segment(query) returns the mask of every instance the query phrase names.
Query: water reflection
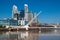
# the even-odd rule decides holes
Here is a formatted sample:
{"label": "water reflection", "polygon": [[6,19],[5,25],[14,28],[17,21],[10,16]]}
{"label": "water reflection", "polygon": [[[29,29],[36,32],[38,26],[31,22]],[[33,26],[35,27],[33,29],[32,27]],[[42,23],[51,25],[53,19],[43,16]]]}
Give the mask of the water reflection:
{"label": "water reflection", "polygon": [[33,32],[35,33],[28,31],[22,31],[24,32],[20,31],[18,32],[4,32],[0,33],[0,40],[37,40],[38,38],[38,32]]}
{"label": "water reflection", "polygon": [[51,30],[53,31],[46,32],[34,31],[20,31],[10,32],[12,31],[6,32],[0,32],[0,40],[52,40],[52,38],[55,40],[57,38],[59,40],[60,40],[60,30],[56,30],[56,33],[55,30]]}

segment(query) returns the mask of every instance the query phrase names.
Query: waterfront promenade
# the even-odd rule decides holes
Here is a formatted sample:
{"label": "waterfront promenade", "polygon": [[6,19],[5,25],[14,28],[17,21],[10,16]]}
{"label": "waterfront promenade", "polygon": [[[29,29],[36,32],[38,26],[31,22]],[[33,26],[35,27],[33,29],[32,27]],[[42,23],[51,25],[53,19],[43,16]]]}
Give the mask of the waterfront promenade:
{"label": "waterfront promenade", "polygon": [[60,27],[55,26],[53,27],[23,27],[17,26],[13,26],[10,28],[0,28],[0,31],[6,31],[4,30],[9,31],[24,31],[22,30],[27,31],[32,30],[30,31],[35,30],[41,31],[42,29],[46,30],[46,29],[50,30],[48,29],[60,29]]}

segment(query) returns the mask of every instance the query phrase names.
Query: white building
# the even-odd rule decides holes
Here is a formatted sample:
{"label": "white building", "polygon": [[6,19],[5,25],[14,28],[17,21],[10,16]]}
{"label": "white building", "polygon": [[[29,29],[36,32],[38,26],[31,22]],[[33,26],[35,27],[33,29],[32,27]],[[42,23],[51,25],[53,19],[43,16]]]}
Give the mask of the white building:
{"label": "white building", "polygon": [[18,10],[16,5],[13,5],[12,12],[12,18],[15,20],[17,20],[17,15],[14,15],[18,13]]}
{"label": "white building", "polygon": [[25,21],[22,17],[21,24],[21,25],[25,25]]}
{"label": "white building", "polygon": [[29,5],[25,4],[24,5],[25,16],[24,18],[27,22],[28,20],[28,6]]}
{"label": "white building", "polygon": [[33,18],[33,14],[30,10],[28,13],[28,21],[31,21]]}

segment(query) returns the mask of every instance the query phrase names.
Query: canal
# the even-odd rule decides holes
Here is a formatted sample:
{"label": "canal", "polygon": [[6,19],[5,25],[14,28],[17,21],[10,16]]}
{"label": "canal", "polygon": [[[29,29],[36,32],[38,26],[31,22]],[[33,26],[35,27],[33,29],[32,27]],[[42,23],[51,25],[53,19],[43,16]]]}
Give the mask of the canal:
{"label": "canal", "polygon": [[42,32],[40,31],[10,31],[4,32],[0,32],[0,40],[60,40],[60,30],[53,30],[51,31]]}

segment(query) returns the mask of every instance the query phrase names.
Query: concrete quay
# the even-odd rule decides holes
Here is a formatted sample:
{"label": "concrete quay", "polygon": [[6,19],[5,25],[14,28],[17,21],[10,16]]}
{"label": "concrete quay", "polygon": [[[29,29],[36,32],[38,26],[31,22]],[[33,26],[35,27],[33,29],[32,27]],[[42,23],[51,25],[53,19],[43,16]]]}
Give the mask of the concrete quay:
{"label": "concrete quay", "polygon": [[0,31],[33,31],[31,30],[38,31],[50,31],[52,29],[60,29],[60,27],[14,27],[16,28],[12,27],[14,28],[0,28]]}

